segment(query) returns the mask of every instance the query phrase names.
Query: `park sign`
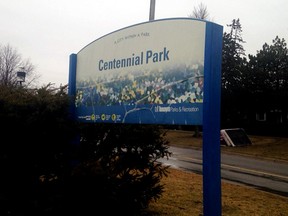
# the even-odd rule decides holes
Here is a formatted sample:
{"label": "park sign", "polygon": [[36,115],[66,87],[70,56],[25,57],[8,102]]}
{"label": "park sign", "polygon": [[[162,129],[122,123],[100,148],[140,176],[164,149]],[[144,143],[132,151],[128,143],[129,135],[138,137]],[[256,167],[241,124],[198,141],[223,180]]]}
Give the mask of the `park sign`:
{"label": "park sign", "polygon": [[69,73],[69,83],[68,94],[74,98],[71,110],[74,118],[81,122],[96,123],[124,123],[147,124],[203,125],[203,142],[202,147],[203,157],[203,212],[205,216],[221,216],[221,190],[220,119],[221,66],[223,26],[207,21],[189,18],[175,18],[173,19],[164,19],[146,22],[127,27],[108,34],[92,42],[75,54],[70,54]]}
{"label": "park sign", "polygon": [[92,42],[83,48],[76,54],[70,55],[69,88],[69,94],[75,96],[74,110],[75,116],[80,122],[103,123],[126,123],[149,124],[194,125],[203,125],[203,106],[206,98],[205,87],[207,79],[211,79],[210,72],[221,73],[213,69],[213,61],[216,55],[221,55],[212,47],[218,47],[222,42],[222,27],[210,22],[188,18],[175,18],[151,21],[130,26],[110,33]]}

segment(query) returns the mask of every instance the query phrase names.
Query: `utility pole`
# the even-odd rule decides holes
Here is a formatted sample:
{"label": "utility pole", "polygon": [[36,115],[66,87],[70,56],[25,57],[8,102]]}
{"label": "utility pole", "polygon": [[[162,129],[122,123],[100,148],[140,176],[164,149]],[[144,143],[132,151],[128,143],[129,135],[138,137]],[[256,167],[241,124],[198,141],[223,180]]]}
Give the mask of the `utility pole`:
{"label": "utility pole", "polygon": [[154,20],[155,14],[155,1],[157,0],[150,0],[150,6],[149,21],[150,21]]}

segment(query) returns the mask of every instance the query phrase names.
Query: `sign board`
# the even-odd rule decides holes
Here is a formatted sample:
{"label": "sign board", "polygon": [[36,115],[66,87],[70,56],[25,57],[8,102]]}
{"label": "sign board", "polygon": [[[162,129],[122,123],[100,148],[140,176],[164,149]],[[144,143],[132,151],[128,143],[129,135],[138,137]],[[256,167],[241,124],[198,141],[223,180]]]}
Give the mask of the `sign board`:
{"label": "sign board", "polygon": [[74,97],[75,101],[71,108],[71,112],[78,121],[96,123],[124,123],[147,124],[203,125],[203,209],[204,215],[221,216],[221,174],[220,139],[219,135],[220,127],[220,107],[221,73],[222,43],[223,27],[214,23],[190,18],[175,18],[145,22],[121,29],[106,35],[92,42],[75,54],[70,54],[69,71],[69,83],[68,94]]}
{"label": "sign board", "polygon": [[106,35],[94,41],[86,46],[77,53],[76,63],[75,86],[76,95],[75,108],[77,119],[84,122],[156,124],[203,125],[203,106],[205,75],[205,71],[210,70],[209,62],[212,56],[209,52],[212,38],[208,35],[212,28],[204,21],[187,18],[175,18],[142,23],[121,29]]}

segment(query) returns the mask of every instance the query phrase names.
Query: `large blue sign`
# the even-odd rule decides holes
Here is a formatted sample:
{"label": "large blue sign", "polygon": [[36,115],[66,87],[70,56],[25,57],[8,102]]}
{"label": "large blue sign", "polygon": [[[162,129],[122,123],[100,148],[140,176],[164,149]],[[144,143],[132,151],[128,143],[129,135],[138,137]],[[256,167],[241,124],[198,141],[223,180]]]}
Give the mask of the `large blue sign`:
{"label": "large blue sign", "polygon": [[142,23],[118,30],[102,37],[89,44],[78,52],[74,59],[74,68],[70,67],[70,79],[74,83],[69,83],[69,87],[75,83],[75,111],[77,119],[84,122],[158,124],[203,125],[203,103],[204,95],[205,71],[211,68],[204,63],[212,57],[206,46],[211,46],[211,38],[207,32],[212,31],[206,22],[188,18],[177,18],[175,19],[166,19]]}
{"label": "large blue sign", "polygon": [[220,108],[221,74],[222,42],[223,27],[214,23],[188,18],[174,18],[147,22],[121,29],[96,40],[85,47],[76,54],[70,54],[69,79],[69,85],[68,94],[76,98],[71,110],[76,119],[83,122],[157,124],[203,125],[203,215],[221,216],[221,168],[220,145]]}

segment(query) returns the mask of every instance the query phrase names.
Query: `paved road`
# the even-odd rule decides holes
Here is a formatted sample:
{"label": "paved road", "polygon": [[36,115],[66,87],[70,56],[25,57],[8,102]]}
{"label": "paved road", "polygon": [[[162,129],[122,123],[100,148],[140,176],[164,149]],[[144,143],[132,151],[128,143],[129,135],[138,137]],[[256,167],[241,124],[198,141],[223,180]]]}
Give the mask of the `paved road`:
{"label": "paved road", "polygon": [[[223,180],[232,182],[234,183],[247,185],[255,188],[288,197],[288,163],[277,162],[258,159],[242,156],[231,154],[225,154],[221,153],[221,176]],[[200,150],[183,148],[174,147],[170,147],[170,151],[172,152],[172,156],[168,159],[160,159],[164,164],[169,165],[176,168],[190,171],[201,174],[202,172],[202,151]]]}

